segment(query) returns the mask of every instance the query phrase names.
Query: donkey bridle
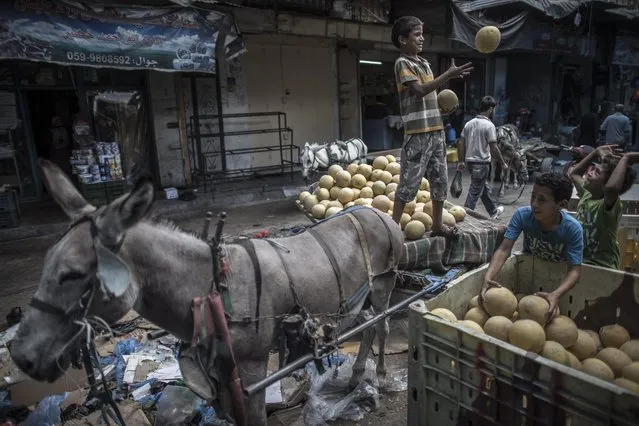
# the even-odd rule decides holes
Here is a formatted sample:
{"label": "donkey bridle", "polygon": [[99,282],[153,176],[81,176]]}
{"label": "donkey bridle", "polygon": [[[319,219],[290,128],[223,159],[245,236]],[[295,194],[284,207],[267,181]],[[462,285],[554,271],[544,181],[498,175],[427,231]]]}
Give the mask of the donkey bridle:
{"label": "donkey bridle", "polygon": [[[85,319],[94,296],[101,284],[95,272],[89,280],[89,285],[78,301],[70,308],[66,310],[54,304],[39,299],[34,296],[29,303],[30,306],[42,312],[47,313],[72,322]],[[105,376],[100,368],[101,379],[104,391],[99,392],[91,361],[92,356],[98,362],[94,341],[91,337],[81,348],[84,367],[87,375],[91,390],[87,397],[87,401],[93,398],[97,398],[101,404],[100,408],[107,426],[111,424],[104,409],[104,404],[110,405],[116,414],[117,422],[122,426],[126,424],[117,405],[113,400],[111,393],[107,386]],[[94,220],[95,214],[83,216],[71,224],[54,245],[64,238],[71,231],[81,224],[89,221],[92,241],[98,237],[98,230]],[[110,250],[115,253],[119,251],[124,240],[124,236],[113,246],[109,246]],[[78,334],[74,334],[73,340],[77,338]]]}
{"label": "donkey bridle", "polygon": [[[39,299],[34,296],[29,303],[30,306],[42,312],[48,313],[64,319],[78,320],[86,316],[89,308],[89,303],[100,286],[100,283],[95,272],[91,277],[86,290],[76,304],[66,310],[54,304]],[[98,230],[94,219],[95,215],[85,215],[72,223],[67,229],[56,241],[54,245],[64,238],[66,235],[78,226],[86,222],[90,222],[91,241],[98,237]],[[117,253],[120,249],[125,239],[124,236],[113,246],[108,247],[113,253]],[[81,313],[81,315],[76,314]]]}

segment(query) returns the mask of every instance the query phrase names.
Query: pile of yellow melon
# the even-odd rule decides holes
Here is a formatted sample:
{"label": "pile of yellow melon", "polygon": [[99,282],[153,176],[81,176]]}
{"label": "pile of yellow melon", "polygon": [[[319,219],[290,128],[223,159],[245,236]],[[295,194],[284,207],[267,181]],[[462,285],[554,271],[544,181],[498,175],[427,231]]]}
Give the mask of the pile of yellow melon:
{"label": "pile of yellow melon", "polygon": [[545,299],[534,295],[513,294],[510,290],[502,287],[488,289],[482,308],[476,295],[469,302],[468,309],[463,319],[459,321],[451,311],[441,308],[432,310],[431,314],[448,321],[507,342],[524,350],[534,352],[546,358],[573,368],[606,381],[610,381],[632,392],[639,393],[639,340],[632,339],[627,331],[623,326],[616,324],[604,326],[598,331],[578,329],[573,320],[566,316],[558,315],[549,324],[545,325],[545,318],[549,305]]}
{"label": "pile of yellow melon", "polygon": [[[377,156],[371,165],[351,163],[345,170],[340,165],[333,165],[329,167],[328,174],[322,176],[317,183],[317,187],[313,194],[307,191],[300,193],[299,200],[305,211],[317,219],[327,218],[344,209],[355,205],[372,207],[392,216],[395,194],[400,178],[400,164],[393,155]],[[400,224],[405,233],[407,239],[412,240],[420,239],[432,226],[432,204],[429,190],[430,186],[427,179],[422,178],[420,188],[414,200],[406,204]],[[461,206],[455,206],[443,211],[443,222],[451,227],[457,222],[463,221],[467,213]]]}

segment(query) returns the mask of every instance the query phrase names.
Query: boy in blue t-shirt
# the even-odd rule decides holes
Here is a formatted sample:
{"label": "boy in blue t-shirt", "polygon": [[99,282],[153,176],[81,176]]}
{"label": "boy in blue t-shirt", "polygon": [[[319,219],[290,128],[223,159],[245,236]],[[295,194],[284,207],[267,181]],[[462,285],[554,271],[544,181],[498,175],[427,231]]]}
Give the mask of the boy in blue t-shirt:
{"label": "boy in blue t-shirt", "polygon": [[484,282],[479,298],[482,303],[485,292],[490,288],[501,286],[493,280],[510,255],[515,242],[521,233],[524,232],[524,252],[548,261],[558,262],[567,261],[570,266],[566,276],[558,288],[549,293],[541,292],[536,295],[546,298],[550,304],[547,320],[552,319],[556,313],[560,298],[576,284],[580,276],[583,253],[583,232],[581,223],[563,210],[572,196],[573,187],[571,182],[564,174],[552,172],[539,175],[533,186],[530,206],[517,209],[510,221],[504,239],[499,247],[494,253],[484,278]]}

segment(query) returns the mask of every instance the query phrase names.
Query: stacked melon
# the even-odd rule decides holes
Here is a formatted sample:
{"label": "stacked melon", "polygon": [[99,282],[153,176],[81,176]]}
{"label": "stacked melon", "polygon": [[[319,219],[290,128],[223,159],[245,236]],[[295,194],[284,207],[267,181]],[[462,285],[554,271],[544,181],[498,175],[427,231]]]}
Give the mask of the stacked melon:
{"label": "stacked melon", "polygon": [[[393,211],[396,190],[399,183],[401,165],[392,155],[377,156],[371,165],[351,163],[345,170],[340,165],[333,165],[329,167],[328,174],[322,176],[317,183],[317,187],[312,194],[307,191],[302,192],[299,196],[299,202],[307,212],[317,219],[327,218],[344,209],[356,205],[375,208],[391,216]],[[433,208],[430,193],[430,186],[427,179],[422,178],[419,190],[414,200],[406,204],[400,224],[405,233],[407,239],[414,240],[422,238],[426,232],[430,230],[433,224],[432,215]],[[453,206],[449,210],[443,209],[443,223],[452,226],[457,222],[464,220],[466,212],[461,206]]]}
{"label": "stacked melon", "polygon": [[607,381],[612,381],[616,384],[632,392],[639,393],[639,339],[633,340],[625,328],[617,324],[602,327],[599,332],[578,329],[573,320],[566,316],[559,315],[546,325],[546,317],[549,307],[548,302],[543,298],[533,295],[513,294],[508,288],[490,288],[486,293],[483,307],[479,305],[478,295],[470,300],[463,320],[459,321],[452,312],[446,309],[435,309],[430,313],[456,324],[510,343],[524,350],[534,352],[544,357]]}

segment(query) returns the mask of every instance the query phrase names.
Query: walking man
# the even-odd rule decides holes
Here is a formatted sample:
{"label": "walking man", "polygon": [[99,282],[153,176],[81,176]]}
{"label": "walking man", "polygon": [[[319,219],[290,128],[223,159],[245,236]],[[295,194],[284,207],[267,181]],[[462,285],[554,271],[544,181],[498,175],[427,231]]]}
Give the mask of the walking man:
{"label": "walking man", "polygon": [[468,169],[471,176],[471,182],[464,207],[474,210],[480,198],[490,216],[494,219],[498,218],[504,211],[504,206],[498,206],[493,196],[491,187],[488,183],[491,171],[491,154],[496,157],[504,170],[508,168],[497,145],[497,131],[491,120],[497,103],[493,97],[485,96],[481,102],[479,115],[467,122],[462,131],[460,140],[458,142],[458,157],[460,161],[458,165],[458,170]]}
{"label": "walking man", "polygon": [[604,137],[606,145],[617,145],[625,151],[630,148],[632,137],[632,126],[631,121],[627,116],[623,114],[624,108],[624,104],[617,104],[615,107],[615,112],[607,117],[605,119],[601,125],[600,131],[601,131]]}

